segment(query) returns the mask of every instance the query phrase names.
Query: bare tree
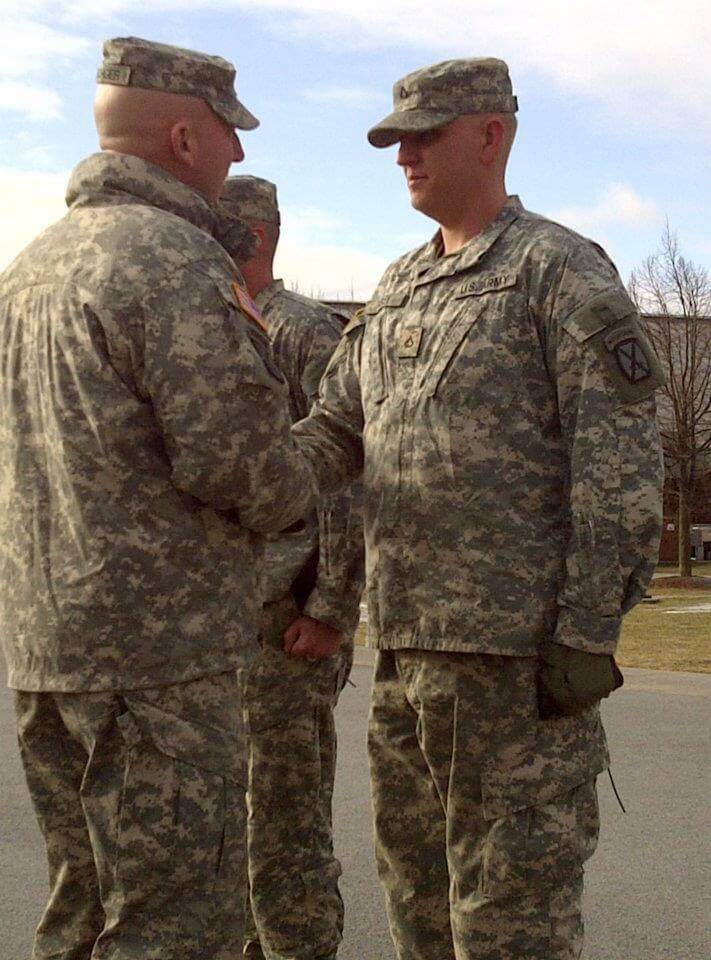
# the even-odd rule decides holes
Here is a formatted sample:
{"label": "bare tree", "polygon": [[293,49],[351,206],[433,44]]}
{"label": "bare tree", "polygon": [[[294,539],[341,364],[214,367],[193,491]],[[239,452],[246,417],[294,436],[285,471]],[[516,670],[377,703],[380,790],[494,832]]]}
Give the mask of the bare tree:
{"label": "bare tree", "polygon": [[672,481],[678,502],[678,552],[680,576],[691,576],[691,512],[697,481],[701,473],[711,468],[711,283],[707,271],[681,255],[676,235],[666,223],[659,251],[646,259],[630,277],[630,291],[640,310],[646,317],[649,337],[666,374],[666,382],[660,397],[659,418],[667,475]]}

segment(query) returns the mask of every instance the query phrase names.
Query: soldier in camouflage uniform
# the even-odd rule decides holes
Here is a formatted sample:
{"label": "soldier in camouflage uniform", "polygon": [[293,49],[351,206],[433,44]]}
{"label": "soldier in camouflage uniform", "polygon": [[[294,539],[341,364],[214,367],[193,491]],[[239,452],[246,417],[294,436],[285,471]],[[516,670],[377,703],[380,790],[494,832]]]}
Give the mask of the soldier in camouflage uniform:
{"label": "soldier in camouflage uniform", "polygon": [[88,157],[74,169],[67,190],[68,214],[28,246],[0,277],[0,631],[15,699],[22,760],[49,857],[50,898],[36,934],[32,960],[233,960],[242,947],[245,749],[235,668],[253,658],[259,610],[256,601],[260,535],[285,528],[314,508],[313,475],[292,441],[285,383],[270,359],[268,341],[254,320],[232,261],[210,233],[218,225],[214,207],[230,163],[243,157],[234,128],[252,129],[258,123],[236,98],[233,66],[220,58],[130,38],[106,41],[95,108],[102,153]]}
{"label": "soldier in camouflage uniform", "polygon": [[494,59],[453,60],[412,73],[394,85],[394,112],[368,133],[377,148],[397,143],[413,206],[441,224],[432,240],[391,264],[363,312],[353,319],[327,369],[312,415],[293,428],[327,492],[363,469],[369,642],[378,649],[369,732],[377,859],[398,958],[408,960],[573,960],[582,954],[582,865],[596,847],[598,824],[595,778],[609,763],[597,702],[622,682],[613,660],[622,614],[641,598],[655,566],[660,525],[662,468],[653,394],[662,379],[636,312],[611,262],[599,246],[527,210],[505,190],[504,177],[517,109],[505,63]]}
{"label": "soldier in camouflage uniform", "polygon": [[[331,811],[336,759],[336,740],[333,710],[352,666],[353,640],[363,583],[363,519],[347,494],[328,500],[300,531],[266,537],[262,590],[264,605],[260,629],[261,657],[244,676],[245,714],[249,743],[248,818],[247,830],[251,909],[246,914],[245,957],[272,960],[324,960],[334,957],[343,933],[343,906],[338,887],[340,864],[334,856]],[[289,385],[290,410],[294,423],[306,416],[317,396],[320,379],[342,333],[346,319],[319,302],[286,290],[282,281],[273,278],[273,261],[278,241],[280,219],[274,183],[255,177],[241,176],[227,179],[220,203],[224,214],[247,222],[259,241],[253,256],[239,265],[272,340],[273,357]],[[223,240],[228,251],[239,261],[239,252]]]}

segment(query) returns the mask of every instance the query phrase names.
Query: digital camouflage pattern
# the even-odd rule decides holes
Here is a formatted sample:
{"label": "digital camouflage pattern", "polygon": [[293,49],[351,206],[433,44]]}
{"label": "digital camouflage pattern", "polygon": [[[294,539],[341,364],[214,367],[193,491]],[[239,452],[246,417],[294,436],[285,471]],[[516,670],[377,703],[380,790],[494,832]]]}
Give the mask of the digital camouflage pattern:
{"label": "digital camouflage pattern", "polygon": [[[322,382],[320,399],[309,418],[293,428],[314,467],[322,490],[334,490],[364,469],[369,643],[382,649],[407,647],[534,657],[542,639],[593,652],[614,653],[622,614],[642,597],[655,567],[660,533],[662,465],[653,394],[660,381],[659,369],[614,267],[596,246],[562,227],[524,210],[517,198],[510,198],[495,221],[456,253],[440,257],[440,237],[393,263],[367,306],[349,325]],[[648,360],[649,374],[633,383],[614,358],[618,344],[632,338]]]}
{"label": "digital camouflage pattern", "polygon": [[267,338],[239,308],[234,285],[240,278],[223,249],[209,234],[216,216],[204,199],[160,169],[132,156],[99,153],[84,160],[73,172],[68,189],[69,213],[27,247],[0,278],[0,627],[11,687],[28,690],[76,691],[130,689],[174,683],[228,670],[253,653],[258,624],[257,575],[259,533],[282,530],[313,509],[315,494],[311,471],[290,437],[286,384],[271,360]]}
{"label": "digital camouflage pattern", "polygon": [[352,667],[353,634],[345,634],[342,648],[336,656],[313,662],[285,655],[282,648],[284,630],[300,614],[295,600],[289,595],[264,607],[261,632],[262,654],[243,682],[249,749],[249,772],[247,838],[251,900],[246,911],[245,956],[270,960],[323,960],[335,955],[343,931],[343,905],[338,886],[341,867],[333,852],[332,801],[336,763],[336,736],[333,710]]}
{"label": "digital camouflage pattern", "polygon": [[212,234],[224,248],[229,251],[232,259],[236,265],[244,263],[252,258],[257,247],[257,237],[245,221],[227,212],[220,204],[215,210],[216,216],[216,223]]}
{"label": "digital camouflage pattern", "polygon": [[[494,221],[457,252],[444,257],[440,235],[389,267],[368,306],[350,323],[321,383],[319,403],[293,430],[326,492],[363,471],[369,643],[381,650],[374,686],[369,739],[378,867],[388,901],[392,936],[400,960],[505,960],[578,960],[582,946],[582,862],[594,849],[597,824],[593,779],[608,761],[597,710],[540,723],[535,693],[539,646],[548,640],[592,653],[614,653],[622,614],[642,597],[656,564],[661,518],[662,465],[653,394],[662,379],[637,315],[611,263],[599,248],[570,231],[524,210],[517,198],[510,198]],[[632,341],[647,370],[634,377],[619,359],[620,346]]]}
{"label": "digital camouflage pattern", "polygon": [[234,84],[236,73],[234,66],[225,59],[200,52],[134,37],[120,37],[104,41],[103,61],[97,72],[97,83],[102,84],[128,86],[196,97],[205,101],[229,126],[247,130],[255,129],[260,123],[237,98]]}
{"label": "digital camouflage pattern", "polygon": [[[316,514],[306,521],[304,530],[286,535],[268,534],[265,542],[262,581],[262,594],[266,602],[282,599],[314,549],[318,547],[319,555],[316,578],[303,609],[304,613],[350,635],[359,623],[359,606],[363,585],[364,545],[360,505],[351,489],[327,499]],[[320,380],[341,337],[347,319],[320,302],[286,290],[281,280],[275,280],[254,298],[265,321],[271,341],[273,359],[286,380],[289,390],[289,408],[293,423],[304,419],[317,399]]]}
{"label": "digital camouflage pattern", "polygon": [[420,132],[437,128],[461,115],[479,113],[514,113],[518,109],[516,97],[512,93],[512,87],[506,62],[495,58],[471,58],[445,61],[414,71],[395,83],[393,89],[393,112],[368,132],[368,139],[371,145],[380,148],[391,146],[398,141],[403,133]]}
{"label": "digital camouflage pattern", "polygon": [[242,902],[244,895],[244,828],[245,742],[236,674],[231,672],[182,684],[130,692],[62,693],[16,691],[15,700],[20,748],[32,800],[46,843],[49,867],[50,898],[36,934],[31,960],[235,960],[242,948]]}
{"label": "digital camouflage pattern", "polygon": [[594,778],[608,762],[604,735],[596,707],[579,716],[538,723],[535,688],[536,659],[406,650],[379,652],[368,728],[376,838],[376,856],[398,960],[576,960],[580,957],[583,930],[580,909],[583,864],[597,846],[598,812]]}
{"label": "digital camouflage pattern", "polygon": [[[245,677],[245,702],[250,744],[248,850],[253,926],[247,913],[247,956],[259,957],[258,948],[268,960],[315,960],[335,954],[343,930],[343,905],[337,885],[341,867],[334,855],[331,810],[336,758],[336,741],[333,711],[352,664],[354,631],[358,623],[363,580],[364,539],[359,505],[350,490],[326,501],[299,532],[266,536],[262,588],[265,605],[260,628],[261,656]],[[273,358],[288,383],[291,418],[295,421],[305,417],[318,394],[318,384],[341,335],[345,320],[317,301],[286,291],[282,282],[276,279],[255,297],[272,341]],[[312,663],[283,654],[283,632],[302,612],[343,632],[342,644],[336,656]],[[289,589],[312,557],[318,551],[313,580],[301,610]]]}
{"label": "digital camouflage pattern", "polygon": [[[276,186],[273,182],[259,177],[248,175],[240,175],[226,178],[221,195],[219,206],[232,215],[243,220],[256,220],[280,225],[280,217]],[[234,256],[233,251],[227,246],[228,251]],[[313,303],[318,301],[307,301]]]}

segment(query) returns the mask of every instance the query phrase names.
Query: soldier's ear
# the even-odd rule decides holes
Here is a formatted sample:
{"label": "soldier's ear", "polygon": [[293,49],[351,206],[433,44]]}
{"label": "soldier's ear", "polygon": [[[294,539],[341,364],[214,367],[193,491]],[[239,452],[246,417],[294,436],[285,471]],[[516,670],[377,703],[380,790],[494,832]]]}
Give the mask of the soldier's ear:
{"label": "soldier's ear", "polygon": [[170,128],[170,142],[175,159],[180,163],[184,164],[192,168],[196,165],[198,157],[197,152],[197,140],[192,129],[190,124],[186,121],[178,121]]}
{"label": "soldier's ear", "polygon": [[489,165],[496,162],[500,156],[505,139],[505,131],[503,121],[497,116],[493,116],[487,119],[483,127],[483,138],[481,154],[482,160],[485,164]]}
{"label": "soldier's ear", "polygon": [[266,232],[263,226],[258,225],[254,223],[250,223],[250,228],[256,239],[256,244],[257,248],[261,247],[264,243],[266,238]]}

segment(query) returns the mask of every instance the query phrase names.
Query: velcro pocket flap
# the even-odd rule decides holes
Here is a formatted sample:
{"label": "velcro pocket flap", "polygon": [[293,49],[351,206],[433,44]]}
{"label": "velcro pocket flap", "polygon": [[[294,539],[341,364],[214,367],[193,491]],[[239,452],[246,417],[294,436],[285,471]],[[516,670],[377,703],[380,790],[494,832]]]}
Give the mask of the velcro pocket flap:
{"label": "velcro pocket flap", "polygon": [[598,709],[593,708],[577,716],[557,718],[553,720],[540,722],[537,730],[529,739],[518,741],[492,753],[484,762],[482,773],[482,808],[484,820],[494,820],[508,816],[517,811],[550,803],[558,796],[571,790],[600,773],[610,764],[606,741]]}
{"label": "velcro pocket flap", "polygon": [[367,316],[376,314],[386,308],[400,308],[407,302],[408,296],[408,291],[397,291],[376,301],[371,301],[363,308],[362,313]]}
{"label": "velcro pocket flap", "polygon": [[[144,738],[151,741],[158,751],[174,759],[219,775],[235,783],[242,783],[244,779],[244,741],[240,734],[241,726],[236,724],[234,730],[229,730],[206,726],[165,711],[133,695],[124,694],[123,699]],[[135,727],[129,725],[134,736]]]}
{"label": "velcro pocket flap", "polygon": [[592,337],[604,329],[627,317],[636,316],[637,310],[630,298],[623,291],[615,289],[598,295],[585,303],[572,313],[562,324],[562,328],[576,340],[581,343]]}
{"label": "velcro pocket flap", "polygon": [[563,329],[587,350],[594,352],[605,370],[609,381],[613,386],[620,405],[634,404],[652,395],[656,389],[664,383],[664,373],[661,366],[640,322],[638,312],[629,297],[622,290],[612,290],[599,295],[578,308],[562,325]]}
{"label": "velcro pocket flap", "polygon": [[454,360],[460,346],[466,338],[472,328],[484,311],[483,305],[475,310],[468,310],[454,322],[444,336],[438,349],[429,367],[425,369],[423,387],[427,396],[435,396],[444,376],[450,365]]}

